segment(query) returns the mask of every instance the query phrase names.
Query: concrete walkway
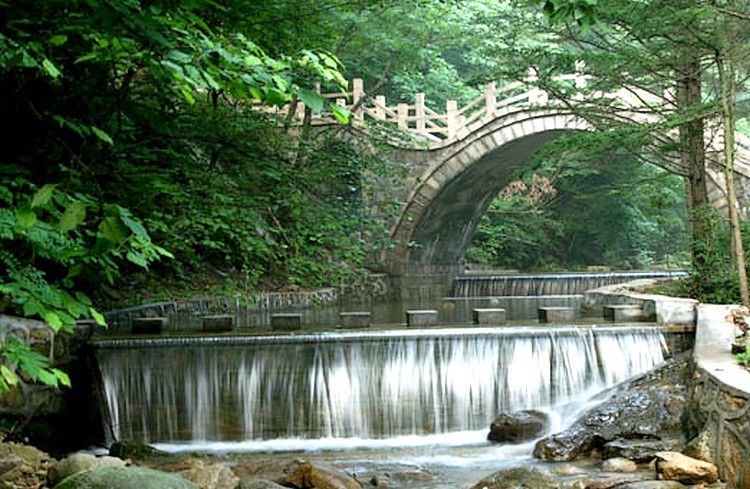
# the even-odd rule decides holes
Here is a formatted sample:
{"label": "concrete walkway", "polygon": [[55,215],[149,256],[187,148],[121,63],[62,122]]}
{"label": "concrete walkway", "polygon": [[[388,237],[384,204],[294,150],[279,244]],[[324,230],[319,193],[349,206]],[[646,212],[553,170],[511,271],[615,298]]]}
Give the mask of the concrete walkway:
{"label": "concrete walkway", "polygon": [[742,392],[750,393],[750,372],[738,364],[736,359],[731,353],[731,345],[735,336],[735,327],[724,319],[737,305],[706,305],[702,304],[697,306],[697,322],[694,352],[694,358],[697,366],[714,377],[719,381]]}

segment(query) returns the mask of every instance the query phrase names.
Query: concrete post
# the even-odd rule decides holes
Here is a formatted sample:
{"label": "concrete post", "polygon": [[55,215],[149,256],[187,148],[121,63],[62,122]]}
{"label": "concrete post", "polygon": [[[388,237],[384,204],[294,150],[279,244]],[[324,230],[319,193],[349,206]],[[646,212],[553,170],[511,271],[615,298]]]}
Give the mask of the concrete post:
{"label": "concrete post", "polygon": [[447,138],[452,139],[456,137],[458,129],[458,121],[457,114],[458,110],[457,101],[453,100],[448,100],[446,103],[446,111],[447,117],[446,121],[447,131]]}
{"label": "concrete post", "polygon": [[485,97],[485,104],[486,108],[485,119],[490,120],[494,118],[495,111],[496,107],[496,84],[494,81],[486,84]]}
{"label": "concrete post", "polygon": [[425,93],[417,93],[415,96],[415,109],[416,129],[417,133],[421,135],[426,134],[425,109]]}
{"label": "concrete post", "polygon": [[[354,78],[352,82],[352,101],[353,107],[357,107],[364,94],[363,80],[359,78]],[[361,107],[355,110],[355,114],[362,116],[361,115],[362,111]]]}
{"label": "concrete post", "polygon": [[401,103],[397,105],[398,120],[397,120],[399,129],[406,130],[408,129],[408,121],[407,121],[409,109],[407,104]]}
{"label": "concrete post", "polygon": [[376,119],[385,121],[387,117],[385,109],[386,107],[386,99],[384,95],[379,95],[375,97],[376,102],[375,109]]}

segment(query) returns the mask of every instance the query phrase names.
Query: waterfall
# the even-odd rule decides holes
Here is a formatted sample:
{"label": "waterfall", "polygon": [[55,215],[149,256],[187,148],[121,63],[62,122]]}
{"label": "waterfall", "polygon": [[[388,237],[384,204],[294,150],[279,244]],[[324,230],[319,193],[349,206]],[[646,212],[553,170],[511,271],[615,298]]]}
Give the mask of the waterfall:
{"label": "waterfall", "polygon": [[452,297],[499,297],[557,296],[581,294],[587,290],[609,285],[640,279],[656,278],[660,279],[681,278],[686,276],[686,272],[611,272],[609,273],[579,273],[520,275],[462,276],[454,278]]}
{"label": "waterfall", "polygon": [[552,410],[575,401],[582,393],[599,391],[650,369],[662,361],[665,348],[661,333],[655,327],[523,327],[377,331],[286,336],[243,336],[212,338],[166,338],[147,340],[99,340],[98,355],[114,438],[171,443],[206,441],[343,438],[383,439],[397,436],[448,433],[485,429],[499,412],[531,408]]}

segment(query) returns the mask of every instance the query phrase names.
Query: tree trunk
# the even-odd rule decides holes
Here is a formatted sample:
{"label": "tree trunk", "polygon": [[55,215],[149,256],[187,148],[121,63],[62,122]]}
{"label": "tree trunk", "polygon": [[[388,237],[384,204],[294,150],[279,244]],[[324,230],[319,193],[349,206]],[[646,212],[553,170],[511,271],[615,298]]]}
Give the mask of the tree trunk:
{"label": "tree trunk", "polygon": [[[707,241],[709,227],[707,214],[703,210],[709,206],[705,166],[704,125],[702,118],[693,118],[681,125],[679,130],[681,157],[688,169],[687,180],[687,202],[689,211],[692,236],[692,260],[694,270],[702,274],[706,266],[706,258],[697,245]],[[685,110],[701,103],[701,72],[700,59],[696,56],[689,56],[677,81],[676,100],[678,109]]]}
{"label": "tree trunk", "polygon": [[735,127],[736,123],[735,107],[736,91],[736,70],[731,54],[727,60],[717,55],[716,61],[721,89],[722,114],[724,145],[725,172],[727,191],[727,201],[730,222],[732,249],[732,263],[736,268],[738,276],[742,305],[750,307],[750,296],[748,290],[748,280],[745,260],[734,180]]}

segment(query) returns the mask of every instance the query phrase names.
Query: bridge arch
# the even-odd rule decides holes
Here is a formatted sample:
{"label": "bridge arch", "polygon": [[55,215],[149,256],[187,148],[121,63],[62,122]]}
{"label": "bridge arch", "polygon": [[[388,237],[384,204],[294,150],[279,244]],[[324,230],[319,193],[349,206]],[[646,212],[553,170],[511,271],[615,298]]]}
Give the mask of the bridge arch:
{"label": "bridge arch", "polygon": [[513,171],[530,162],[534,154],[544,145],[571,131],[589,131],[594,129],[587,121],[563,111],[531,110],[514,110],[492,120],[470,135],[443,148],[430,150],[427,159],[433,162],[416,182],[403,208],[392,235],[398,245],[393,249],[387,261],[400,271],[406,273],[412,268],[459,266],[462,262],[464,252],[480,219],[497,193],[509,183]]}

